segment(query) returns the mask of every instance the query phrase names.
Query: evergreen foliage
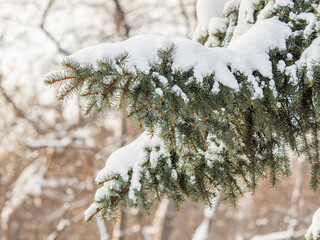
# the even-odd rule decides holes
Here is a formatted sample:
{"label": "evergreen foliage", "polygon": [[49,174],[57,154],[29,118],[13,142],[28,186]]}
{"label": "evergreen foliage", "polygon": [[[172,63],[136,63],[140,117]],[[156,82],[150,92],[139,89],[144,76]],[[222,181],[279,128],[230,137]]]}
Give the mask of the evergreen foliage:
{"label": "evergreen foliage", "polygon": [[[129,169],[127,178],[117,173],[109,175],[97,183],[110,191],[108,195],[103,195],[91,206],[89,220],[97,213],[110,219],[116,218],[116,211],[120,205],[142,206],[147,212],[155,199],[160,199],[165,196],[171,199],[176,208],[186,199],[204,202],[208,205],[218,189],[231,204],[236,205],[237,200],[246,191],[255,192],[259,178],[269,177],[271,184],[275,185],[280,175],[289,176],[291,171],[288,156],[288,150],[292,150],[299,155],[306,155],[311,167],[310,187],[315,191],[319,188],[320,180],[320,121],[320,64],[316,62],[297,70],[294,74],[280,69],[279,64],[284,63],[287,67],[294,66],[306,50],[319,37],[320,15],[319,0],[296,0],[293,5],[276,6],[272,0],[254,1],[253,25],[263,12],[265,18],[276,17],[290,27],[293,33],[286,41],[286,50],[271,48],[269,52],[273,75],[270,79],[258,71],[252,72],[263,92],[262,96],[255,97],[255,87],[246,74],[226,66],[238,81],[240,88],[236,90],[217,82],[214,74],[206,76],[200,82],[194,74],[194,69],[186,70],[173,68],[175,49],[175,45],[158,51],[158,61],[151,63],[151,70],[147,73],[138,69],[134,73],[128,70],[126,63],[130,57],[129,53],[122,52],[114,58],[99,59],[95,66],[70,59],[66,59],[63,63],[64,70],[58,73],[50,74],[45,81],[49,85],[59,86],[58,99],[63,100],[70,98],[74,94],[80,94],[84,102],[83,113],[88,114],[112,108],[117,109],[127,106],[128,115],[157,140],[143,149],[143,158],[139,161],[138,171],[141,187],[129,193],[131,181],[135,177],[134,169]],[[225,9],[224,16],[225,27],[201,36],[198,41],[208,47],[228,47],[239,19],[239,2]],[[302,16],[308,12],[317,19],[312,22]]]}

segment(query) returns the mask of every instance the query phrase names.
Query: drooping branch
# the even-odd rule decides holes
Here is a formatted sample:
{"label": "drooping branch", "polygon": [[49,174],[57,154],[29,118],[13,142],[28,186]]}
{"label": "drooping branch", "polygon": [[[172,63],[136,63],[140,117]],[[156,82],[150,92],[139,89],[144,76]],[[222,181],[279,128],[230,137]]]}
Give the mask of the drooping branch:
{"label": "drooping branch", "polygon": [[[121,149],[109,158],[106,168],[99,173],[97,182],[103,183],[97,192],[94,203],[85,214],[88,221],[98,213],[112,219],[119,207],[128,204],[132,206],[142,206],[147,212],[155,199],[159,200],[165,196],[171,199],[176,207],[184,200],[203,201],[208,205],[215,194],[214,189],[219,187],[223,188],[222,196],[235,205],[238,198],[246,191],[255,191],[259,179],[270,173],[270,183],[276,184],[279,174],[290,175],[290,169],[287,151],[289,147],[302,154],[309,151],[300,143],[304,133],[310,133],[317,139],[318,123],[312,119],[318,119],[320,78],[318,78],[319,68],[312,52],[318,50],[318,31],[316,25],[303,19],[301,12],[311,11],[314,16],[319,15],[314,5],[310,3],[301,5],[299,0],[295,3],[282,5],[266,5],[266,1],[239,6],[229,6],[223,19],[214,18],[214,24],[221,23],[210,29],[213,39],[202,38],[204,45],[208,39],[219,46],[229,47],[208,49],[200,44],[187,40],[168,39],[156,36],[146,36],[136,37],[114,45],[107,44],[80,51],[64,61],[64,73],[54,73],[48,76],[45,83],[53,85],[60,81],[59,99],[78,93],[82,96],[86,104],[83,112],[88,113],[114,107],[125,106],[124,101],[129,104],[126,112],[147,130],[144,135],[131,144]],[[310,161],[312,168],[311,187],[316,190],[319,182],[319,169],[318,142],[313,139],[306,144],[311,148]],[[239,37],[234,30],[236,23],[253,25]],[[77,77],[76,79],[59,81],[66,74]],[[122,160],[124,169],[115,168],[112,158],[117,160],[117,167]],[[154,193],[149,198],[148,191]]]}

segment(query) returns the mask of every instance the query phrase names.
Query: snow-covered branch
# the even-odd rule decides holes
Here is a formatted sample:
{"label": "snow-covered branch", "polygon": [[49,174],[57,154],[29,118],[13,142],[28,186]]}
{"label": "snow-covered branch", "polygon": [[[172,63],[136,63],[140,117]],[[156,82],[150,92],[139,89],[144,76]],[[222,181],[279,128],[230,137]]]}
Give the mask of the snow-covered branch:
{"label": "snow-covered branch", "polygon": [[[316,190],[319,185],[319,124],[311,119],[319,119],[318,96],[320,81],[318,77],[320,57],[319,52],[319,7],[311,2],[303,4],[298,1],[272,1],[268,2],[255,0],[237,1],[198,1],[199,34],[198,43],[187,39],[169,38],[153,35],[136,36],[119,43],[98,45],[78,51],[64,60],[64,71],[48,73],[44,83],[59,86],[58,98],[62,100],[78,93],[85,101],[84,114],[111,108],[121,108],[128,102],[127,112],[147,131],[132,143],[112,154],[107,161],[105,169],[98,174],[97,183],[101,186],[95,196],[95,203],[86,211],[85,219],[90,220],[97,214],[115,219],[117,209],[128,202],[132,206],[141,205],[147,212],[154,200],[168,195],[176,207],[186,198],[196,201],[201,200],[210,206],[214,190],[221,187],[226,198],[235,206],[236,201],[246,190],[255,191],[259,178],[266,176],[266,171],[270,171],[270,181],[275,185],[279,174],[290,175],[290,169],[287,151],[289,146],[301,154],[306,154],[312,166],[311,186]],[[147,194],[147,190],[153,192],[151,199]],[[118,159],[116,167],[113,159]],[[313,138],[306,138],[311,134]]]}

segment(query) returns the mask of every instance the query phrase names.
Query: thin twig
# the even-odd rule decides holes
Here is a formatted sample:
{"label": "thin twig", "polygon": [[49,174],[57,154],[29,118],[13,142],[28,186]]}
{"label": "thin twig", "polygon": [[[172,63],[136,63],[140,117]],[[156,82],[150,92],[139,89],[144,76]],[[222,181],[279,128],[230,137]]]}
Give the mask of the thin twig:
{"label": "thin twig", "polygon": [[43,14],[40,26],[40,28],[47,36],[52,42],[54,42],[60,52],[65,55],[70,55],[71,53],[67,50],[62,47],[59,41],[55,39],[51,33],[45,28],[45,25],[48,13],[54,1],[55,0],[49,0],[48,4]]}
{"label": "thin twig", "polygon": [[39,127],[40,124],[30,119],[27,115],[22,109],[18,107],[8,94],[6,93],[5,89],[4,89],[1,84],[2,76],[0,73],[0,92],[4,98],[7,103],[11,106],[15,116],[18,118],[26,120],[29,124],[30,123],[35,130],[38,134],[43,134],[45,131]]}
{"label": "thin twig", "polygon": [[180,6],[181,12],[185,20],[187,28],[187,35],[191,34],[190,33],[191,26],[190,21],[190,19],[187,13],[186,13],[184,1],[183,0],[179,0],[179,4]]}
{"label": "thin twig", "polygon": [[[124,40],[129,38],[129,36],[131,28],[128,22],[124,11],[119,1],[120,0],[114,0],[114,2],[116,6],[116,13],[115,17],[117,28],[120,34]],[[124,30],[124,32],[122,35],[120,29],[121,28],[121,24]]]}

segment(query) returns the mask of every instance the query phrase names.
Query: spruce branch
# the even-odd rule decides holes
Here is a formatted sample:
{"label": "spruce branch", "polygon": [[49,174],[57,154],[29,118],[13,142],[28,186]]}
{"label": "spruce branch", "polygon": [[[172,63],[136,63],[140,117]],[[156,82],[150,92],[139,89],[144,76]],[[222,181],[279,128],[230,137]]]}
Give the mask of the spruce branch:
{"label": "spruce branch", "polygon": [[[315,61],[311,63],[305,59],[319,39],[319,32],[316,24],[306,21],[300,13],[311,12],[319,20],[319,13],[313,0],[303,4],[298,0],[291,6],[273,6],[272,11],[267,12],[266,16],[261,16],[268,6],[264,0],[254,5],[253,16],[248,16],[247,20],[258,25],[262,22],[281,23],[290,34],[283,40],[285,47],[279,47],[272,41],[265,52],[269,60],[271,74],[265,74],[265,68],[253,67],[249,70],[242,66],[249,65],[251,60],[242,55],[239,59],[235,50],[220,49],[218,53],[226,57],[233,53],[236,60],[242,61],[242,65],[235,65],[231,58],[226,61],[221,60],[216,52],[206,48],[203,56],[195,54],[195,63],[190,67],[182,67],[184,63],[177,60],[182,53],[182,46],[173,44],[158,48],[154,58],[147,58],[152,52],[135,55],[123,48],[115,55],[113,50],[103,58],[91,63],[79,62],[76,57],[69,57],[63,63],[64,71],[47,75],[46,84],[59,86],[58,99],[70,98],[75,93],[80,95],[84,103],[84,113],[88,114],[106,109],[120,109],[127,105],[128,116],[132,118],[150,134],[146,136],[147,142],[140,146],[142,156],[127,171],[125,175],[116,175],[102,172],[103,177],[98,182],[103,183],[95,196],[95,202],[86,212],[86,220],[90,220],[95,214],[113,219],[119,206],[141,206],[148,212],[153,202],[165,196],[169,197],[178,209],[181,202],[187,199],[204,202],[209,205],[216,189],[221,187],[223,197],[234,206],[245,191],[255,192],[259,179],[268,177],[273,186],[277,183],[279,175],[287,176],[291,173],[287,150],[291,149],[301,155],[308,155],[312,168],[310,184],[315,191],[320,182],[319,135],[319,63]],[[224,32],[219,33],[217,45],[227,46],[231,40],[235,26],[239,19],[239,5],[225,12],[226,27]],[[208,63],[200,58],[205,56],[213,69],[205,74],[199,74],[199,68],[206,67]],[[208,35],[199,37],[207,46],[213,38]],[[199,51],[206,47],[193,43]],[[151,42],[155,39],[146,36]],[[228,80],[236,82],[231,85]]]}

